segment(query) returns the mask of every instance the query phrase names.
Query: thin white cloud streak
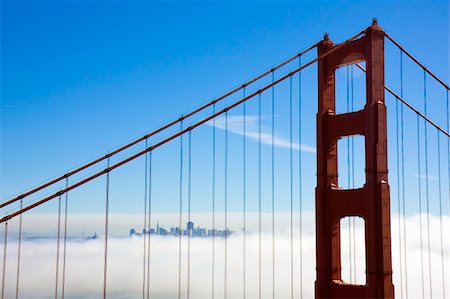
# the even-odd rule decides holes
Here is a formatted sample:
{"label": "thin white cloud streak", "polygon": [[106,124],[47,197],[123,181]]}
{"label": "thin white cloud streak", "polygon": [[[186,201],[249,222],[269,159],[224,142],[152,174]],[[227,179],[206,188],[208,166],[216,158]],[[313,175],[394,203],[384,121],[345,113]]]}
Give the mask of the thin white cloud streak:
{"label": "thin white cloud streak", "polygon": [[[108,293],[111,298],[135,298],[142,295],[143,237],[124,238],[111,238],[109,243],[108,284]],[[103,262],[103,239],[99,239],[83,242],[68,241],[66,298],[101,298]],[[55,282],[56,240],[24,241],[22,249],[20,292],[22,298],[46,298],[53,295]],[[151,276],[150,281],[152,298],[173,298],[177,296],[178,282],[178,239],[174,237],[153,237],[151,245]],[[191,243],[191,298],[211,298],[211,260],[212,239],[192,238]],[[410,297],[421,297],[420,238],[419,215],[407,216],[408,289]],[[275,241],[276,267],[275,271],[276,283],[275,288],[277,297],[286,298],[290,296],[290,245],[289,230],[283,228],[284,232],[278,232]],[[309,213],[304,216],[303,250],[303,294],[305,298],[312,298],[314,293],[315,267],[315,247],[314,220]],[[230,298],[242,297],[242,234],[236,234],[228,239],[228,293]],[[439,218],[430,214],[431,241],[431,267],[433,275],[432,287],[434,298],[442,298],[441,263],[439,229]],[[250,234],[247,240],[247,297],[252,298],[257,297],[258,281],[258,234]],[[266,232],[262,236],[262,277],[263,295],[272,294],[272,236]],[[14,297],[16,272],[17,244],[16,240],[9,240],[7,257],[6,298]],[[224,251],[224,239],[216,238],[215,285],[217,298],[223,297]],[[398,235],[397,219],[394,215],[392,219],[392,231],[393,277],[397,297],[400,297]],[[294,287],[295,299],[299,297],[300,242],[298,230],[294,228]],[[182,241],[182,297],[186,297],[187,281],[187,238]],[[425,280],[426,284],[425,297],[429,294],[428,268],[426,244],[427,236],[424,226],[424,244]],[[449,277],[449,240],[445,237],[444,250],[444,262],[447,280]],[[348,233],[346,224],[342,228],[342,253],[348,250],[346,238]],[[449,236],[450,218],[446,215],[443,219],[444,236]],[[359,263],[357,274],[358,280],[364,280],[364,267]],[[348,261],[343,254],[343,276],[346,275]],[[358,249],[356,253],[358,261],[364,260],[364,253]],[[357,235],[362,235],[363,225],[356,226]],[[448,283],[445,289],[448,295],[449,288]]]}
{"label": "thin white cloud streak", "polygon": [[426,179],[428,178],[430,180],[438,180],[439,178],[437,176],[429,175],[428,176],[424,174],[422,174],[419,176],[418,174],[414,174],[414,177],[419,178],[420,176],[420,179]]}
{"label": "thin white cloud streak", "polygon": [[[248,115],[246,118],[246,128],[245,137],[259,142],[259,134],[257,126],[258,124],[258,116]],[[244,119],[243,115],[235,115],[231,116],[228,116],[228,131],[238,135],[244,135],[243,129]],[[316,153],[316,149],[314,147],[296,142],[293,142],[292,146],[293,150],[300,150],[307,153]],[[273,141],[275,146],[281,148],[290,149],[290,140],[277,136],[273,136]],[[261,127],[261,141],[263,144],[272,145],[272,133],[268,131],[266,127]],[[225,118],[222,116],[216,118],[214,125],[212,121],[208,121],[208,124],[215,127],[220,129],[225,130]],[[271,119],[271,117],[263,116],[261,120]]]}

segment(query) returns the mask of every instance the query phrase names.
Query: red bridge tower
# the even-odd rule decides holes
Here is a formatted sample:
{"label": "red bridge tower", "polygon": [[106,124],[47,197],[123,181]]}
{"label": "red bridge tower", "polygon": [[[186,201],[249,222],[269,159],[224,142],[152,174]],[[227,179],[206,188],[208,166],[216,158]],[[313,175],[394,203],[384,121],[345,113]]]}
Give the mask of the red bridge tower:
{"label": "red bridge tower", "polygon": [[[392,281],[391,243],[390,226],[390,194],[388,182],[386,110],[384,92],[384,33],[375,20],[365,31],[363,37],[340,46],[318,61],[318,99],[317,130],[317,176],[316,199],[316,248],[317,275],[315,285],[315,298],[394,298],[394,287]],[[340,220],[348,216],[359,216],[365,220],[365,243],[366,285],[345,284],[341,279]],[[335,72],[338,67],[356,63],[362,61],[366,61],[366,103],[363,110],[337,115],[335,111]],[[360,134],[365,137],[365,168],[366,180],[362,189],[340,190],[338,185],[337,142],[338,138]],[[337,46],[326,35],[318,49],[318,56],[322,55]]]}

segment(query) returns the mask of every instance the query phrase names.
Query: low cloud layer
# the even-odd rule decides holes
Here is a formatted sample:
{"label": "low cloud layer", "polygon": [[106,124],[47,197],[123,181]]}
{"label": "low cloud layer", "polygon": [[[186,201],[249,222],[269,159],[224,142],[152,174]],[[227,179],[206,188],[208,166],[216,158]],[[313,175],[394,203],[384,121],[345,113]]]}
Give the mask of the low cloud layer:
{"label": "low cloud layer", "polygon": [[[142,296],[143,272],[143,253],[144,239],[140,237],[109,238],[108,252],[108,294],[114,298],[136,298]],[[101,298],[103,278],[103,258],[104,238],[98,239],[81,242],[77,241],[68,241],[67,246],[66,298]],[[56,239],[43,239],[23,242],[22,249],[20,274],[20,296],[24,298],[45,298],[55,295]],[[151,298],[175,298],[178,294],[178,259],[179,241],[177,237],[163,237],[153,236],[151,240],[150,287]],[[190,250],[190,290],[191,298],[211,298],[212,274],[212,238],[192,238]],[[421,260],[419,215],[407,217],[407,257],[408,291],[410,298],[422,298],[421,281]],[[291,242],[289,229],[285,227],[276,233],[275,242],[275,293],[278,298],[289,298],[291,288]],[[312,298],[314,293],[315,267],[315,240],[313,219],[309,213],[304,218],[304,230],[302,238],[302,289],[304,298]],[[228,276],[227,281],[228,298],[241,298],[243,293],[243,234],[237,233],[227,239]],[[430,248],[433,294],[434,298],[442,298],[441,254],[440,248],[440,219],[430,214]],[[246,293],[249,298],[256,298],[258,294],[259,252],[259,234],[251,233],[247,235],[246,250]],[[261,237],[261,259],[262,293],[266,297],[272,293],[272,237],[269,230],[265,228]],[[216,238],[215,245],[214,282],[216,298],[223,298],[224,291],[225,239]],[[17,257],[17,242],[12,237],[8,244],[5,290],[7,298],[15,297]],[[395,289],[399,299],[401,288],[405,292],[405,281],[401,286],[399,273],[400,265],[397,218],[392,217],[392,245]],[[300,243],[299,232],[296,228],[293,233],[294,297],[299,299],[300,289]],[[181,281],[182,297],[186,299],[187,287],[187,238],[182,238]],[[450,220],[448,216],[443,218],[445,276],[449,279],[449,234]],[[348,258],[344,253],[348,251],[348,237],[347,225],[342,226],[343,277],[348,277]],[[424,226],[423,236],[424,260],[425,297],[429,297],[427,234]],[[364,254],[358,241],[356,255],[357,281],[364,281],[364,271],[360,261],[364,261]],[[356,225],[356,235],[363,235],[363,225]],[[404,256],[402,256],[403,282],[405,279]],[[448,283],[446,293],[450,293]],[[425,214],[422,219],[425,224]]]}

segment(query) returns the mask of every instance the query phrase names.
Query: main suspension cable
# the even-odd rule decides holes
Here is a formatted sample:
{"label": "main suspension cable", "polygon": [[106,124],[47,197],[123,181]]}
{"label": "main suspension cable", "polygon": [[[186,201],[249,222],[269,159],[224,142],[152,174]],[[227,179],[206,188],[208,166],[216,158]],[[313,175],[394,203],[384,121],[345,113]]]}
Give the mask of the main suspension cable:
{"label": "main suspension cable", "polygon": [[[445,130],[440,126],[427,117],[417,109],[415,108],[400,96],[392,90],[392,89],[385,85],[384,88],[387,91],[406,106],[423,119],[431,125],[433,126],[446,136],[450,138],[450,134],[449,129]],[[366,70],[361,66],[357,63],[356,64],[357,67],[364,72],[366,72]]]}
{"label": "main suspension cable", "polygon": [[403,47],[397,42],[388,34],[385,31],[385,36],[395,45],[404,53],[409,57],[424,70],[424,72],[428,73],[430,75],[444,87],[447,91],[450,90],[450,87],[445,83],[438,77],[427,68],[426,66],[419,62],[419,60],[417,59],[411,54]]}
{"label": "main suspension cable", "polygon": [[[0,208],[1,208],[26,197],[43,189],[56,183],[77,173],[119,153],[147,139],[152,136],[157,134],[194,115],[212,106],[240,90],[250,85],[271,73],[272,72],[284,66],[292,61],[317,47],[320,42],[317,42],[283,61],[272,68],[249,80],[239,86],[207,103],[190,112],[185,114],[178,118],[155,130],[121,147],[76,169],[69,172],[29,191],[28,191],[17,196],[0,204]],[[345,42],[355,39],[361,35],[364,32],[362,31]]]}
{"label": "main suspension cable", "polygon": [[[109,183],[110,175],[109,170],[106,174],[106,190],[105,211],[105,233],[104,254],[104,262],[103,283],[103,299],[106,299],[107,281],[107,265],[108,259],[107,261],[108,253],[108,243],[109,221]],[[107,161],[107,168],[109,168],[110,164],[110,158],[108,158]]]}
{"label": "main suspension cable", "polygon": [[[29,205],[22,209],[5,216],[0,219],[0,223],[3,223],[12,218],[18,215],[36,207],[56,197],[61,193],[67,192],[84,184],[135,159],[143,155],[147,152],[155,149],[188,132],[189,131],[194,129],[231,109],[232,109],[260,93],[283,81],[292,76],[301,70],[306,68],[341,48],[345,45],[362,35],[365,31],[361,31],[348,39],[319,56],[311,60],[300,67],[293,70],[287,74],[279,78],[272,83],[265,85],[249,95],[231,104],[219,111],[206,117],[192,125],[154,144],[148,148],[141,151],[123,160],[72,185],[65,189],[48,196],[34,203]],[[447,132],[446,136],[450,136]],[[6,201],[3,205],[7,205]]]}

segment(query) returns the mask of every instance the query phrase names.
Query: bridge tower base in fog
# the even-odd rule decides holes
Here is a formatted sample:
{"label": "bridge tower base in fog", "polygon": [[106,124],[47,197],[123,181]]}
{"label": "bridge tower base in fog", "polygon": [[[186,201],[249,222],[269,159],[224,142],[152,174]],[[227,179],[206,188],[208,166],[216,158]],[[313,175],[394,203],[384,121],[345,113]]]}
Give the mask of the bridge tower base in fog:
{"label": "bridge tower base in fog", "polygon": [[[318,61],[318,103],[317,126],[317,176],[316,199],[316,267],[315,298],[394,298],[394,287],[392,281],[391,243],[390,226],[390,194],[388,182],[387,153],[387,131],[384,89],[384,33],[375,20],[372,25],[368,27],[362,37],[340,46],[335,45],[326,36],[317,49],[319,56],[331,50],[329,54]],[[366,285],[346,284],[341,277],[340,219],[348,216],[357,216],[363,218],[365,223],[365,253]],[[366,103],[363,110],[342,114],[335,114],[335,71],[339,67],[360,62],[366,61]],[[354,135],[361,135],[365,137],[365,185],[360,189],[340,190],[338,184],[338,164],[337,139]]]}

